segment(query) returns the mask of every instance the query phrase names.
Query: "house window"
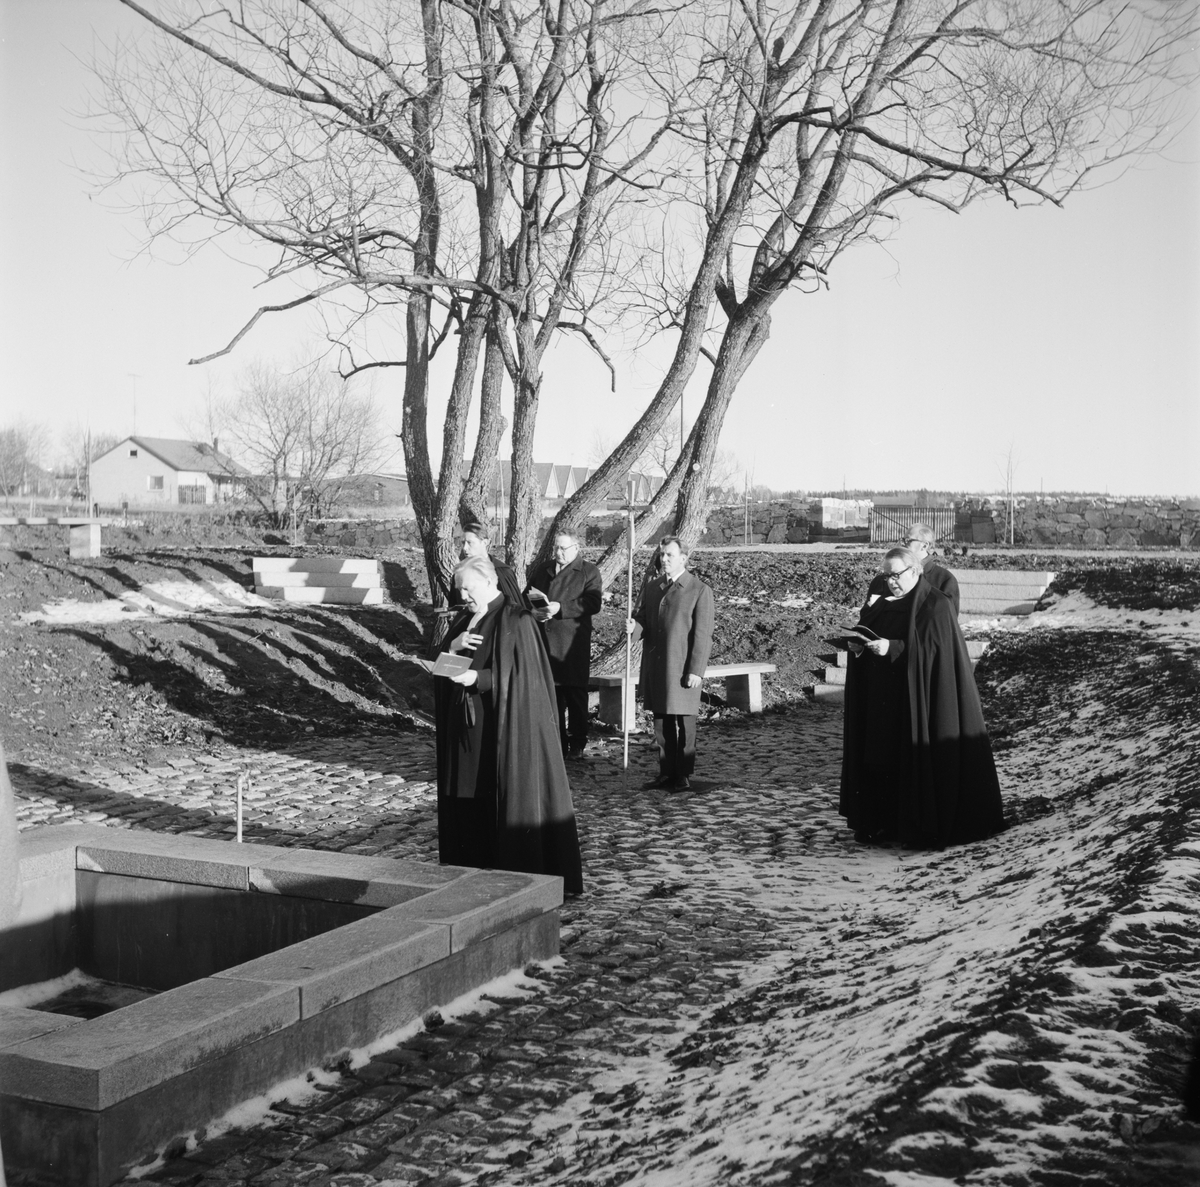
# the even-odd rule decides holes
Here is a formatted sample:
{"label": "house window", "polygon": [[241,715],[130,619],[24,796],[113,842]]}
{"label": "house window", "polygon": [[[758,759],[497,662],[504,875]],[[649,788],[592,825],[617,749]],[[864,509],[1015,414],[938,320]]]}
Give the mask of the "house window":
{"label": "house window", "polygon": [[138,448],[130,448],[128,455],[131,458],[138,458]]}
{"label": "house window", "polygon": [[147,489],[150,491],[162,491],[164,488],[164,476],[160,475],[151,475],[147,477]]}

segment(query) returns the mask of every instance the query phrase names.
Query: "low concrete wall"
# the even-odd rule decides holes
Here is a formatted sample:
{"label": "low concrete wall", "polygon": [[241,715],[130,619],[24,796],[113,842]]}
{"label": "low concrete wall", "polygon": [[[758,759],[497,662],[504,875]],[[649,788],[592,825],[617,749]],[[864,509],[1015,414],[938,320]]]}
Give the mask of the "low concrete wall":
{"label": "low concrete wall", "polygon": [[[1165,548],[1200,549],[1200,499],[1169,500],[1155,499],[1094,498],[1086,499],[1018,500],[1013,518],[1014,544],[1023,546],[1098,549]],[[954,536],[958,542],[981,544],[1001,543],[1008,540],[1008,504],[983,500],[971,500],[959,505]]]}

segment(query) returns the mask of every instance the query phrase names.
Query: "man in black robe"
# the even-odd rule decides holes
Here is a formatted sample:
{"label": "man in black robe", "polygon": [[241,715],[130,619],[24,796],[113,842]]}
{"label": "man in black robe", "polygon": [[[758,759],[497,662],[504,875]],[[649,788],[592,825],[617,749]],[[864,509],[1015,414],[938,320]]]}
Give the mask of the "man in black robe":
{"label": "man in black robe", "polygon": [[454,579],[466,605],[449,630],[447,651],[472,657],[470,669],[454,677],[435,677],[437,748],[439,854],[442,863],[561,875],[567,894],[582,891],[581,860],[573,805],[557,731],[552,674],[539,628],[523,605],[510,603],[499,589],[495,569],[487,558],[471,557],[458,566]]}
{"label": "man in black robe", "polygon": [[[923,523],[913,523],[900,544],[914,553],[920,560],[924,577],[928,583],[951,600],[956,618],[960,608],[960,593],[959,584],[952,572],[936,563],[935,554],[936,534],[931,526]],[[868,590],[868,597],[887,593],[882,573],[873,579]]]}
{"label": "man in black robe", "polygon": [[582,756],[586,744],[588,731],[588,682],[590,673],[592,618],[602,607],[603,580],[599,569],[580,555],[578,536],[565,530],[555,537],[553,558],[532,570],[525,594],[543,628],[553,674],[563,752],[570,758]]}
{"label": "man in black robe", "polygon": [[950,600],[925,580],[920,559],[910,550],[896,548],[887,553],[882,574],[888,593],[869,599],[859,623],[884,637],[853,646],[847,672],[840,810],[861,840],[897,840],[914,847],[939,847],[984,839],[1004,828],[1000,789],[971,664]]}

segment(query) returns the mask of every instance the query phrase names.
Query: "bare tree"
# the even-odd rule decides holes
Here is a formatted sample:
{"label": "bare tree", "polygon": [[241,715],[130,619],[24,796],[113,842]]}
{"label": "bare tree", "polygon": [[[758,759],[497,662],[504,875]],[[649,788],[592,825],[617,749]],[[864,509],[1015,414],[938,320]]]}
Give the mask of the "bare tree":
{"label": "bare tree", "polygon": [[[1017,204],[1062,201],[1113,161],[1157,147],[1169,132],[1171,104],[1193,72],[1196,4],[1130,4],[1101,0],[797,0],[793,3],[689,4],[691,54],[678,58],[674,75],[657,74],[665,103],[689,95],[670,136],[689,147],[694,168],[682,171],[668,202],[675,226],[693,229],[697,246],[682,270],[667,252],[661,258],[655,318],[679,334],[674,357],[645,413],[592,479],[562,507],[555,529],[577,526],[668,417],[701,356],[713,365],[704,402],[678,461],[642,519],[657,522],[677,504],[677,531],[692,542],[701,530],[710,472],[723,420],[738,383],[767,339],[773,302],[791,286],[812,291],[827,283],[832,262],[851,244],[878,239],[910,200],[929,201],[955,213],[986,194]],[[601,564],[608,576],[620,565],[620,540]]]}
{"label": "bare tree", "polygon": [[[502,378],[513,387],[513,474],[506,545],[513,567],[524,569],[540,515],[531,459],[544,356],[558,332],[580,334],[606,362],[601,333],[610,321],[639,315],[648,328],[677,335],[673,356],[642,417],[559,514],[557,527],[578,529],[671,416],[701,358],[712,366],[698,417],[645,517],[656,522],[674,509],[685,541],[700,533],[722,423],[739,382],[768,337],[773,303],[790,287],[819,288],[846,247],[879,239],[911,200],[958,211],[985,194],[1019,203],[1061,201],[1110,162],[1160,144],[1195,35],[1196,4],[1086,0],[696,0],[615,8],[605,0],[289,0],[254,0],[199,11],[176,0],[123,0],[157,35],[146,47],[123,47],[105,74],[105,108],[117,118],[121,177],[143,177],[142,200],[154,233],[229,232],[270,244],[279,254],[269,277],[294,283],[298,296],[261,309],[226,348],[230,350],[264,313],[319,302],[348,375],[367,367],[404,367],[402,437],[411,491],[436,599],[447,578],[455,519],[477,503],[494,462]],[[429,449],[429,362],[442,347],[457,352],[436,478]],[[490,355],[481,396],[485,409],[464,494],[463,461],[481,351]],[[603,567],[618,565],[619,542]]]}
{"label": "bare tree", "polygon": [[351,383],[339,379],[313,363],[285,371],[258,363],[247,370],[235,396],[224,404],[220,416],[231,438],[230,449],[252,474],[245,482],[249,496],[268,512],[279,516],[297,508],[307,515],[322,515],[340,500],[348,477],[379,467],[385,456],[378,411],[370,393],[355,392]]}
{"label": "bare tree", "polygon": [[1005,494],[1006,508],[1005,514],[1007,542],[1011,547],[1015,542],[1015,502],[1014,487],[1015,475],[1020,461],[1014,454],[1014,442],[1010,440],[1009,447],[1002,461],[997,463],[997,467],[1000,473]]}
{"label": "bare tree", "polygon": [[121,435],[110,432],[96,432],[78,423],[62,433],[59,457],[59,472],[72,477],[74,491],[86,492],[90,463],[108,452],[125,438]]}
{"label": "bare tree", "polygon": [[[523,569],[540,516],[531,455],[544,355],[557,332],[577,333],[601,351],[589,318],[623,269],[615,237],[603,235],[621,193],[637,187],[672,112],[655,112],[652,127],[620,87],[653,51],[653,28],[610,10],[604,0],[417,0],[407,5],[375,0],[255,0],[202,12],[171,0],[122,1],[147,21],[155,36],[145,45],[123,46],[101,70],[102,108],[115,118],[119,179],[142,178],[140,197],[152,234],[251,236],[279,251],[268,277],[298,285],[296,298],[261,308],[221,353],[227,353],[264,313],[320,302],[347,375],[373,367],[404,367],[402,438],[412,497],[436,599],[450,572],[455,519],[476,504],[495,463],[501,381],[506,376],[514,391],[513,472],[507,544],[513,565]],[[429,360],[448,343],[456,355],[436,477],[431,462],[428,419]],[[466,423],[486,342],[479,439],[464,495],[463,469]],[[640,29],[644,45],[635,61],[628,52]]]}
{"label": "bare tree", "polygon": [[41,467],[51,437],[46,425],[23,419],[11,422],[0,430],[0,487],[8,507],[11,495],[39,493]]}

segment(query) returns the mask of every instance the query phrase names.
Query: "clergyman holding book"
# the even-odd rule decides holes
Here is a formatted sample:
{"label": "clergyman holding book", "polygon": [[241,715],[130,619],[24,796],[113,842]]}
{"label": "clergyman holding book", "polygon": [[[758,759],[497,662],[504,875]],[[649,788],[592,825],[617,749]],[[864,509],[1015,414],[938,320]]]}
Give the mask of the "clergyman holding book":
{"label": "clergyman holding book", "polygon": [[563,877],[567,894],[582,891],[581,861],[573,803],[558,735],[553,678],[541,631],[528,608],[501,593],[492,561],[485,557],[469,557],[456,567],[453,578],[464,606],[449,628],[445,650],[433,667],[434,675],[436,713],[439,856],[444,864],[551,874]]}

